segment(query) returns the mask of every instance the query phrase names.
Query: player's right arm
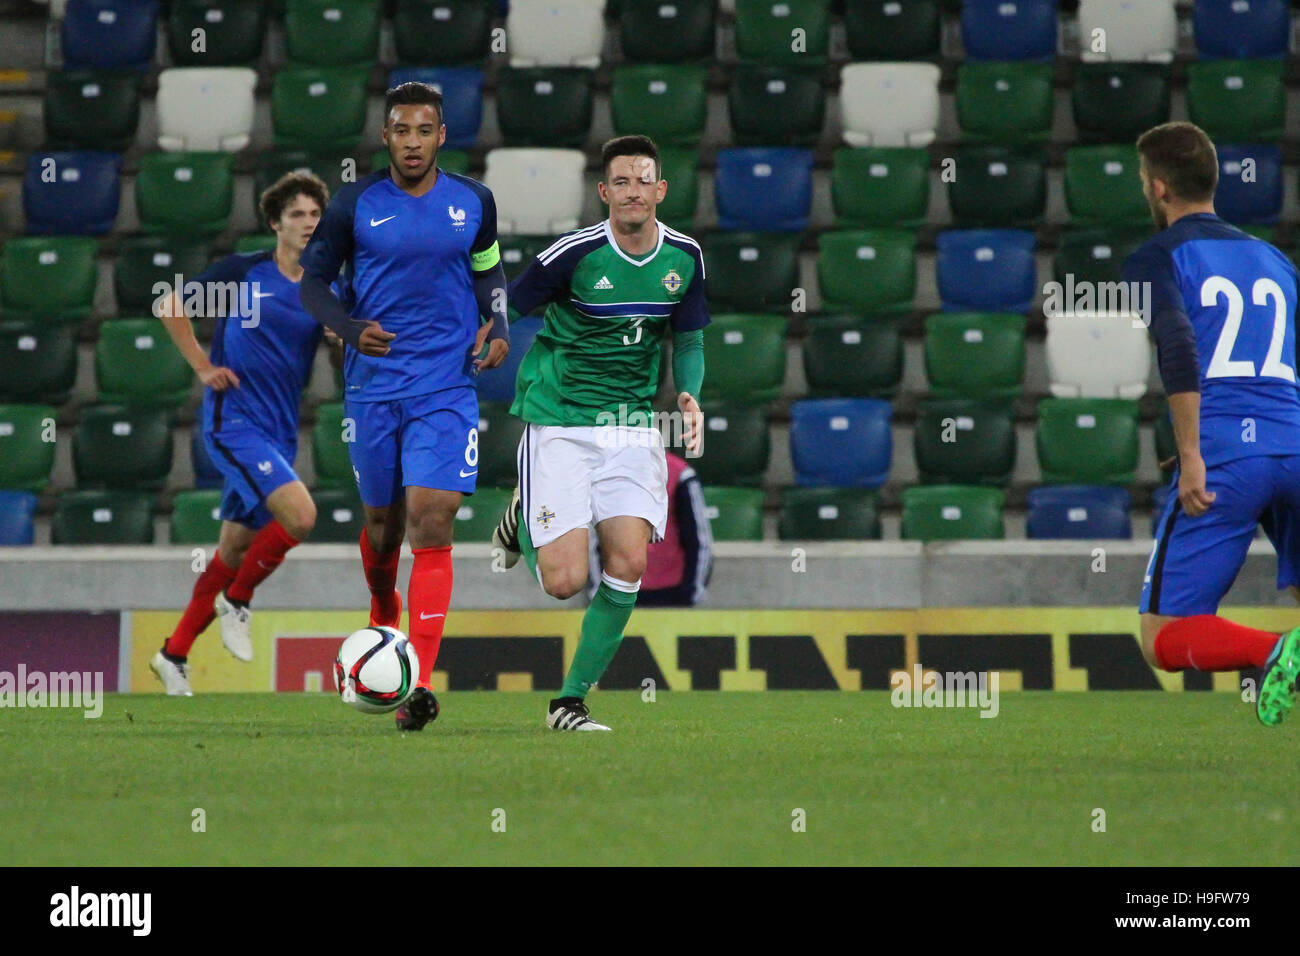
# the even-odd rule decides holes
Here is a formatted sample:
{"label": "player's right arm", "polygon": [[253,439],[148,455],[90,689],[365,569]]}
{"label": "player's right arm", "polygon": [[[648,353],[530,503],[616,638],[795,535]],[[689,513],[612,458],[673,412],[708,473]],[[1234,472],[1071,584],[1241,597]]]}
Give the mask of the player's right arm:
{"label": "player's right arm", "polygon": [[[155,300],[155,310],[171,340],[205,386],[221,392],[229,387],[239,387],[239,376],[229,367],[214,365],[196,338],[190,318],[185,311],[180,289],[171,289]],[[243,275],[238,256],[231,256],[214,265],[195,278],[196,283],[239,281]]]}

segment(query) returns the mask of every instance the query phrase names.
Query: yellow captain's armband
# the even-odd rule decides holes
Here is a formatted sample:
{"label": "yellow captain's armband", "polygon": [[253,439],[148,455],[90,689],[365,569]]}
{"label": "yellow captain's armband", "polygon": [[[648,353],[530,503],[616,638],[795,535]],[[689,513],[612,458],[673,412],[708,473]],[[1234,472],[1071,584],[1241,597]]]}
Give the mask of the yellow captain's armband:
{"label": "yellow captain's armband", "polygon": [[490,247],[485,250],[471,253],[471,267],[474,272],[485,271],[494,267],[500,260],[499,244],[495,240]]}

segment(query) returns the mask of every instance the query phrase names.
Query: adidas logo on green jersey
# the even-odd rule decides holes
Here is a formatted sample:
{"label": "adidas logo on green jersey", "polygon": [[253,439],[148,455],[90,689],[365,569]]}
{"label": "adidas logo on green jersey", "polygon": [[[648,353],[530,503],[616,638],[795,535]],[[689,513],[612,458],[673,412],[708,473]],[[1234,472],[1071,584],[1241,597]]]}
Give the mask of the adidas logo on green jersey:
{"label": "adidas logo on green jersey", "polygon": [[593,286],[593,289],[598,290],[611,290],[614,288],[613,283],[609,280],[607,276],[602,275],[601,279]]}

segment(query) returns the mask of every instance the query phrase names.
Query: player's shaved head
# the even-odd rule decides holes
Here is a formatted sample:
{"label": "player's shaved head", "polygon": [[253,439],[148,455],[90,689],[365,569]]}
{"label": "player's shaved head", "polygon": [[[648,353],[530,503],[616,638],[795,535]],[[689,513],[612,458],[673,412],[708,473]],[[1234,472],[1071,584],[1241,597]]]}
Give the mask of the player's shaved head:
{"label": "player's shaved head", "polygon": [[1137,148],[1149,180],[1162,180],[1174,199],[1192,203],[1210,202],[1213,198],[1218,178],[1218,162],[1215,147],[1203,130],[1190,122],[1171,122],[1150,129],[1137,139]]}

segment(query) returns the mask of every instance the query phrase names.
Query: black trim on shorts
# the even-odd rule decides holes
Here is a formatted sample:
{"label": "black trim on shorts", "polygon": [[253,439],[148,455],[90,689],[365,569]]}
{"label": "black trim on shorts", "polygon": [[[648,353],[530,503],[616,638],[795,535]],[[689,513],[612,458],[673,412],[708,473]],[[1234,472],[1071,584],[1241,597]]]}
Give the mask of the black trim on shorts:
{"label": "black trim on shorts", "polygon": [[1170,538],[1181,509],[1181,502],[1175,497],[1173,508],[1157,545],[1157,554],[1152,573],[1151,587],[1148,605],[1148,613],[1159,614],[1159,605],[1164,563]]}
{"label": "black trim on shorts", "polygon": [[210,438],[217,449],[240,473],[244,479],[257,495],[259,503],[265,505],[267,499],[262,493],[259,486],[244,466],[235,457],[232,452],[221,443],[214,433]]}

